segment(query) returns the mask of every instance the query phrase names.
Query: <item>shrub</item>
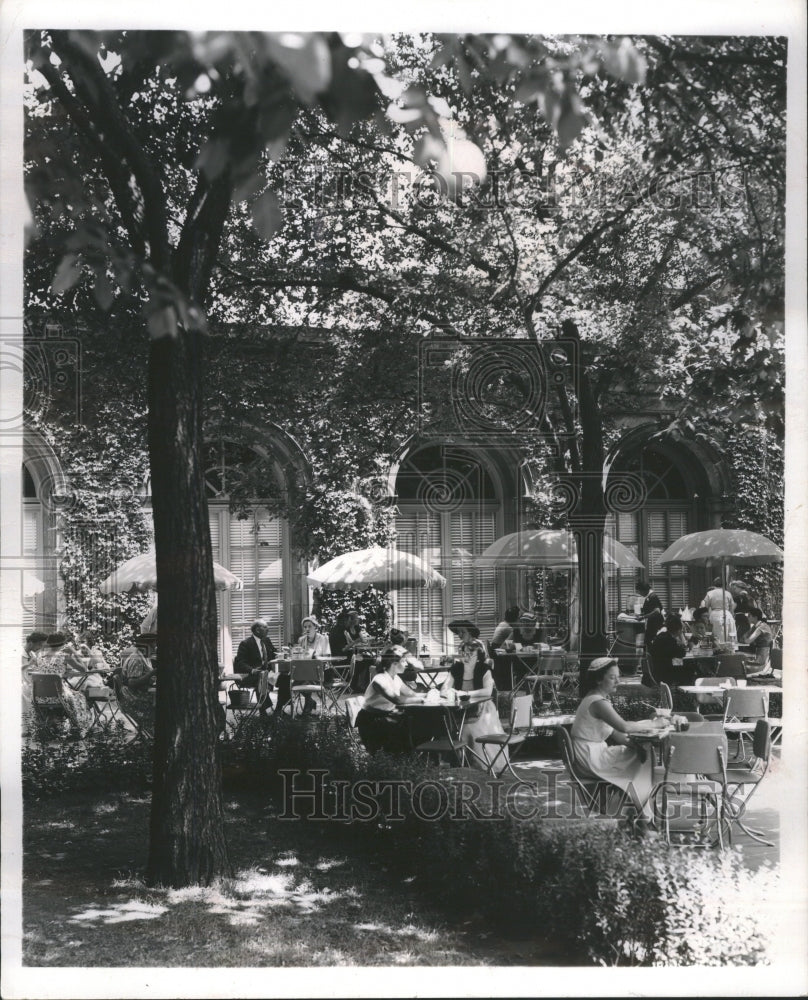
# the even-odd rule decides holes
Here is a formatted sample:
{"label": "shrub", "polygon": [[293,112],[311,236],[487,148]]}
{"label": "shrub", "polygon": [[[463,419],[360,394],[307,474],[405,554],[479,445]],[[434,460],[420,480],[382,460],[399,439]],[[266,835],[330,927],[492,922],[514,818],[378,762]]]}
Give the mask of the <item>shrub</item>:
{"label": "shrub", "polygon": [[85,790],[103,792],[122,791],[142,792],[150,787],[152,776],[152,745],[142,742],[132,743],[130,733],[128,743],[122,734],[110,732],[96,734],[80,741],[58,739],[43,743],[33,735],[22,745],[22,785],[24,799],[35,800]]}
{"label": "shrub", "polygon": [[656,838],[633,842],[615,821],[537,817],[525,820],[507,813],[496,819],[457,818],[457,786],[445,781],[445,771],[426,768],[414,758],[366,755],[349,747],[339,727],[325,720],[313,728],[293,721],[278,729],[262,767],[275,788],[278,769],[327,770],[326,791],[333,780],[443,780],[450,808],[440,818],[430,822],[417,815],[406,793],[400,799],[404,819],[322,823],[323,833],[331,844],[342,837],[346,849],[389,856],[391,863],[417,877],[432,897],[452,914],[478,912],[499,927],[529,928],[537,937],[544,937],[575,963],[626,965],[758,964],[765,961],[769,944],[764,927],[749,907],[752,899],[757,907],[763,894],[774,900],[778,877],[770,869],[748,872],[738,855],[670,849]]}

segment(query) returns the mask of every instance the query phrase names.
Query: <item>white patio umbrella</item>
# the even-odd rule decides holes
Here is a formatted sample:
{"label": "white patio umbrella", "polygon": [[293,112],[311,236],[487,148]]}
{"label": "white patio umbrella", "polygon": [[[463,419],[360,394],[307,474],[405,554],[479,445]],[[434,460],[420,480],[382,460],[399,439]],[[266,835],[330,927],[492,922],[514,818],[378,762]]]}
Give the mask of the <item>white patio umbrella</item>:
{"label": "white patio umbrella", "polygon": [[[333,590],[365,590],[372,586],[382,590],[394,590],[406,588],[445,588],[447,579],[414,554],[391,547],[374,546],[367,549],[353,551],[334,558],[308,575],[307,579],[310,586]],[[422,634],[420,599],[418,605],[419,646]]]}
{"label": "white patio umbrella", "polygon": [[[157,589],[156,556],[153,546],[147,551],[126,561],[99,585],[100,591],[105,594],[132,592],[144,592]],[[241,579],[219,564],[213,561],[215,590],[239,590],[244,588]]]}
{"label": "white patio umbrella", "polygon": [[446,587],[446,579],[417,556],[392,547],[375,547],[349,552],[332,559],[308,575],[307,579],[310,586],[333,590],[364,590],[372,586],[385,590],[399,589],[407,587]]}
{"label": "white patio umbrella", "polygon": [[[499,537],[475,559],[474,566],[480,569],[530,569],[537,568],[560,569],[577,567],[578,560],[573,532],[562,529],[525,529]],[[603,552],[604,564],[622,570],[644,568],[642,562],[624,545],[609,535],[604,535]]]}
{"label": "white patio umbrella", "polygon": [[274,560],[258,574],[259,581],[277,581],[281,579],[283,575],[283,561],[281,557]]}
{"label": "white patio umbrella", "polygon": [[[726,584],[726,565],[741,566],[759,566],[783,563],[784,555],[782,549],[766,537],[757,533],[741,529],[711,529],[682,536],[670,545],[660,556],[657,562],[661,565],[688,565],[708,568],[720,565],[722,586]],[[726,618],[724,617],[724,639],[726,642]]]}
{"label": "white patio umbrella", "polygon": [[45,591],[46,587],[45,583],[28,570],[23,570],[22,587],[25,599],[29,599]]}

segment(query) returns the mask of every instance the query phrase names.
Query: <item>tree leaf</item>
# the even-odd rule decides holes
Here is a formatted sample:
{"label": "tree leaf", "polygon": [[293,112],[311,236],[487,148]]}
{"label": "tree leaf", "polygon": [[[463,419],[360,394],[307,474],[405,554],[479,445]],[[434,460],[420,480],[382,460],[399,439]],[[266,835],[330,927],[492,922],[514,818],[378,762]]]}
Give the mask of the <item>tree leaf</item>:
{"label": "tree leaf", "polygon": [[283,224],[283,213],[276,193],[271,190],[267,190],[253,203],[252,210],[253,223],[258,233],[265,239],[271,239]]}
{"label": "tree leaf", "polygon": [[286,33],[268,33],[265,37],[266,52],[289,80],[298,96],[306,103],[311,104],[316,96],[327,89],[332,78],[331,56],[327,42],[320,34]]}
{"label": "tree leaf", "polygon": [[205,142],[195,162],[195,167],[204,173],[211,180],[217,178],[227,166],[230,155],[229,143],[226,139],[219,138]]}
{"label": "tree leaf", "polygon": [[102,310],[108,311],[113,303],[114,299],[114,293],[110,282],[106,274],[101,271],[96,271],[95,280],[92,291],[97,303]]}
{"label": "tree leaf", "polygon": [[60,294],[66,291],[75,285],[81,277],[81,270],[77,265],[78,255],[74,253],[69,253],[63,257],[58,267],[51,286],[51,291],[55,294]]}

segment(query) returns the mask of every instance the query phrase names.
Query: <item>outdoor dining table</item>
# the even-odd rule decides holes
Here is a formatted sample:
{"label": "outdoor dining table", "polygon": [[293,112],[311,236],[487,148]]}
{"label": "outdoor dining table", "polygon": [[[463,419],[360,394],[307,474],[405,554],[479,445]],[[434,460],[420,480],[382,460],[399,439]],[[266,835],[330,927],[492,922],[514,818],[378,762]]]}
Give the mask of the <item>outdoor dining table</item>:
{"label": "outdoor dining table", "polygon": [[436,688],[441,685],[450,668],[450,664],[441,663],[439,659],[435,664],[422,662],[424,664],[420,667],[408,665],[406,668],[408,674],[415,674],[417,679],[424,679],[430,688]]}
{"label": "outdoor dining table", "polygon": [[[685,693],[695,695],[718,695],[730,690],[734,686],[718,685],[706,685],[702,686],[690,685],[681,685],[678,690]],[[771,693],[777,693],[782,694],[783,690],[782,686],[771,684],[749,684],[746,689]]]}
{"label": "outdoor dining table", "polygon": [[574,723],[575,718],[575,714],[561,714],[558,713],[549,715],[533,715],[532,722],[533,729],[555,729],[570,726]]}
{"label": "outdoor dining table", "polygon": [[410,734],[410,744],[413,749],[427,739],[447,736],[451,739],[461,740],[468,710],[472,706],[491,700],[488,694],[474,694],[463,696],[458,692],[458,698],[451,700],[441,697],[437,700],[428,700],[426,696],[421,700],[413,700],[403,703],[400,707],[407,718]]}
{"label": "outdoor dining table", "polygon": [[538,648],[530,647],[524,647],[520,650],[495,650],[493,673],[495,686],[502,691],[512,690],[519,685],[526,675],[534,673],[541,657],[550,653],[565,652],[561,647]]}

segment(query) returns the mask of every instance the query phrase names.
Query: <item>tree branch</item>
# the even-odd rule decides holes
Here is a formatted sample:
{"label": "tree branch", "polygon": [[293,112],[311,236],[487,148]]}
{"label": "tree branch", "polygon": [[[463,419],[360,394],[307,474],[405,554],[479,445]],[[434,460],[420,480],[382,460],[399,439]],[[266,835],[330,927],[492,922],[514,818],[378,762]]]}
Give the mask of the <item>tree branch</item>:
{"label": "tree branch", "polygon": [[54,30],[51,34],[55,50],[66,67],[70,67],[72,79],[85,104],[88,117],[96,123],[102,134],[102,140],[111,143],[126,159],[138,184],[144,203],[144,226],[149,246],[150,261],[158,271],[164,271],[168,263],[170,251],[168,242],[165,200],[161,180],[141,145],[136,138],[120,109],[115,92],[99,62],[70,37],[70,32]]}
{"label": "tree branch", "polygon": [[129,173],[121,168],[121,163],[111,153],[110,147],[103,142],[81,104],[70,92],[66,86],[60,72],[46,57],[36,66],[48,82],[54,95],[60,103],[68,117],[98,156],[123,223],[129,234],[134,252],[142,256],[145,252],[145,244],[142,233],[142,226],[136,215],[136,210],[129,185]]}

